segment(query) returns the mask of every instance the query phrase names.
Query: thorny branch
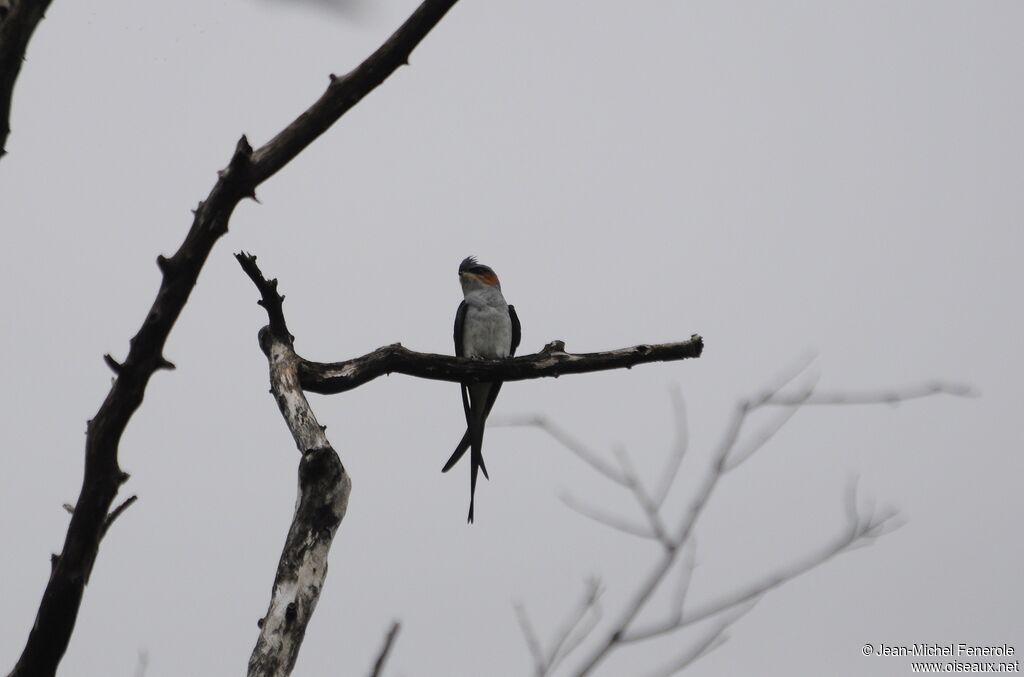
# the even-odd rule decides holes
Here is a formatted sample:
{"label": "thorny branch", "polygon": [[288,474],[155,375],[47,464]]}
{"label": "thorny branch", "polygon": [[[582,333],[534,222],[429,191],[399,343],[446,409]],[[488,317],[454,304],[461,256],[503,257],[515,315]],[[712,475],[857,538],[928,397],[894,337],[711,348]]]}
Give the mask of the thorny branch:
{"label": "thorny branch", "polygon": [[30,39],[52,0],[0,0],[0,159],[6,154],[5,146],[10,130],[10,116],[14,87],[22,66]]}
{"label": "thorny branch", "polygon": [[[570,674],[582,677],[593,672],[610,653],[637,642],[665,636],[703,621],[715,621],[687,650],[654,674],[665,676],[675,674],[725,641],[727,629],[771,590],[841,554],[866,544],[898,527],[896,510],[864,510],[858,503],[855,483],[849,486],[845,500],[847,523],[835,537],[807,555],[753,582],[732,589],[701,605],[687,608],[686,600],[695,563],[695,527],[720,480],[762,448],[790,419],[796,410],[806,405],[893,404],[938,394],[971,396],[971,388],[957,384],[936,382],[899,389],[859,392],[817,393],[814,378],[785,393],[781,392],[803,374],[808,366],[805,362],[756,395],[739,402],[701,482],[681,519],[663,513],[663,505],[688,449],[685,410],[679,394],[673,393],[677,437],[661,475],[662,481],[653,492],[641,482],[625,452],[616,452],[620,462],[616,468],[547,417],[535,416],[506,419],[497,425],[533,426],[544,430],[597,472],[631,493],[647,523],[641,524],[590,507],[569,496],[563,500],[581,514],[615,530],[654,541],[661,546],[661,556],[635,589],[630,600]],[[680,582],[670,610],[662,619],[638,626],[636,619],[664,583],[678,561],[680,552],[685,553]],[[521,610],[517,610],[538,677],[554,674],[555,665],[538,649],[541,645]],[[760,408],[782,407],[785,411],[741,445],[741,434],[750,414]]]}
{"label": "thorny branch", "polygon": [[[10,677],[48,677],[54,675],[70,641],[84,591],[104,533],[110,522],[110,508],[119,488],[129,477],[119,467],[117,448],[129,420],[140,405],[149,380],[157,370],[174,368],[162,354],[167,338],[193,290],[199,274],[216,241],[226,233],[232,212],[243,198],[255,198],[255,188],[280,170],[409,59],[411,52],[455,4],[456,0],[425,0],[390,38],[355,69],[343,76],[332,76],[324,94],[273,139],[254,151],[245,136],[239,140],[227,168],[221,171],[208,197],[197,206],[190,231],[173,257],[156,257],[162,278],[158,293],[137,334],[131,340],[127,357],[121,363],[110,356],[106,361],[116,376],[108,395],[87,427],[85,468],[82,487],[61,554],[53,558],[53,568],[23,652]],[[20,11],[35,26],[47,4],[44,0],[20,0],[0,24],[0,67],[4,78],[13,72],[8,61],[14,55],[19,61],[25,49],[6,37]],[[10,101],[0,88],[0,113]],[[20,31],[19,39],[27,43],[29,32]],[[1,137],[6,135],[6,113]]]}

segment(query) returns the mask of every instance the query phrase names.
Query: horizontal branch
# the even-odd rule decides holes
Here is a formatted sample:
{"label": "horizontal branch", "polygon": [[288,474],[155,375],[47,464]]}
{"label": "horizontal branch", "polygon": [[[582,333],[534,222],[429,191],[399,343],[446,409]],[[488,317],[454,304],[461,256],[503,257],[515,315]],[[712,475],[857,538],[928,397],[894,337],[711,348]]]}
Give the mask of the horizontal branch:
{"label": "horizontal branch", "polygon": [[396,373],[422,378],[452,382],[514,381],[626,368],[645,363],[673,361],[701,357],[704,342],[700,336],[694,334],[689,340],[675,343],[639,345],[610,351],[587,353],[568,353],[563,341],[552,341],[538,353],[522,356],[509,360],[479,360],[412,351],[399,344],[385,346],[359,358],[337,363],[321,363],[303,360],[299,370],[302,386],[306,391],[324,394],[333,394],[350,390],[380,376]]}
{"label": "horizontal branch", "polygon": [[[505,360],[481,360],[412,351],[397,343],[382,347],[366,355],[343,362],[331,363],[314,362],[298,357],[298,375],[303,390],[320,394],[336,394],[356,388],[378,377],[394,373],[435,380],[463,383],[495,380],[514,381],[633,367],[639,364],[680,360],[700,357],[703,350],[703,339],[694,334],[687,342],[636,346],[604,352],[574,354],[566,352],[564,341],[552,341],[538,353]],[[264,329],[287,341],[292,341],[283,313],[283,297],[277,292],[277,279],[266,280],[256,263],[257,256],[240,251],[235,256],[243,270],[260,291],[261,299],[257,302],[267,311],[270,324]],[[268,349],[265,341],[261,340],[264,353]]]}

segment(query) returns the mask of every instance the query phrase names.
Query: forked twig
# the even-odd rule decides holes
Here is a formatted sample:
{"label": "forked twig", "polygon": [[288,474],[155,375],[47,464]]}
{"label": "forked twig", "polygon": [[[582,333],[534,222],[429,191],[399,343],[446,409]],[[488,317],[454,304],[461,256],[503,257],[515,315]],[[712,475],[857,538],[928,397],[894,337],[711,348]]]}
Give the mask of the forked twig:
{"label": "forked twig", "polygon": [[[529,416],[505,420],[502,424],[538,427],[552,436],[594,470],[630,491],[649,523],[645,527],[587,505],[572,497],[563,497],[564,502],[579,513],[612,529],[662,543],[663,553],[636,586],[629,600],[571,674],[582,677],[591,673],[613,650],[665,636],[704,621],[714,623],[688,650],[654,674],[664,676],[675,674],[726,641],[725,630],[743,616],[768,592],[843,553],[868,544],[898,527],[898,513],[891,509],[876,512],[870,502],[865,510],[858,505],[855,482],[847,489],[845,503],[847,522],[835,537],[811,553],[747,585],[737,587],[695,607],[687,608],[686,602],[695,563],[695,529],[720,480],[771,441],[803,405],[893,404],[938,394],[969,396],[974,392],[968,386],[938,382],[904,388],[850,393],[844,392],[818,393],[815,374],[793,389],[789,387],[807,371],[812,358],[804,358],[750,398],[739,401],[693,497],[672,529],[662,512],[686,453],[688,439],[684,404],[677,392],[672,392],[676,419],[676,439],[667,459],[661,481],[652,493],[642,485],[627,453],[616,449],[618,468],[545,416]],[[678,561],[680,551],[686,552],[678,589],[667,617],[637,626],[636,621]],[[538,675],[550,675],[553,666],[527,620],[522,624]],[[764,407],[786,407],[754,435],[743,441],[743,432],[751,413]],[[562,660],[577,646],[568,647],[564,632],[559,643]]]}

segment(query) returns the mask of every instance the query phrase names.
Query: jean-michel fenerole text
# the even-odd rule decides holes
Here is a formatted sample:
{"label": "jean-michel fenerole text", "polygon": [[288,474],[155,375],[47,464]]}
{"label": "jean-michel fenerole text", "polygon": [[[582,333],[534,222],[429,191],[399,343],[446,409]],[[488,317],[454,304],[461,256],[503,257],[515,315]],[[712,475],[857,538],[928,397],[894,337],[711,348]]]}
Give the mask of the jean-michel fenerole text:
{"label": "jean-michel fenerole text", "polygon": [[879,644],[875,654],[879,656],[1009,656],[1015,655],[1015,648],[1007,644],[988,646],[971,645],[964,643],[951,643],[947,644],[929,643],[916,643],[911,645],[891,645]]}

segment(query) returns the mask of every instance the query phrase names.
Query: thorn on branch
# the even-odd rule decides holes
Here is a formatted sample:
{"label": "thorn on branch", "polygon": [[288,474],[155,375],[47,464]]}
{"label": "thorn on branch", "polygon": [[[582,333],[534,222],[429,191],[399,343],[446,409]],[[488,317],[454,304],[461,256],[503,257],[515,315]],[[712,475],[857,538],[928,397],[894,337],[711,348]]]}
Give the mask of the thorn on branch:
{"label": "thorn on branch", "polygon": [[251,160],[253,149],[247,139],[246,135],[243,134],[237,143],[231,160],[229,164],[229,168],[234,168],[247,165]]}
{"label": "thorn on branch", "polygon": [[[114,521],[129,507],[139,498],[135,495],[132,495],[109,513],[104,522],[101,532],[100,538],[102,539]],[[124,472],[121,474],[127,476]]]}
{"label": "thorn on branch", "polygon": [[112,357],[109,353],[103,355],[103,359],[106,364],[115,374],[120,375],[123,368],[123,365]]}
{"label": "thorn on branch", "polygon": [[176,369],[176,365],[162,356],[160,356],[157,361],[157,369],[162,369],[172,371]]}
{"label": "thorn on branch", "polygon": [[62,506],[64,510],[70,514],[74,514],[75,506],[72,504],[68,503],[64,503]]}
{"label": "thorn on branch", "polygon": [[161,254],[157,256],[156,262],[158,267],[162,274],[167,275],[171,272],[171,260]]}

